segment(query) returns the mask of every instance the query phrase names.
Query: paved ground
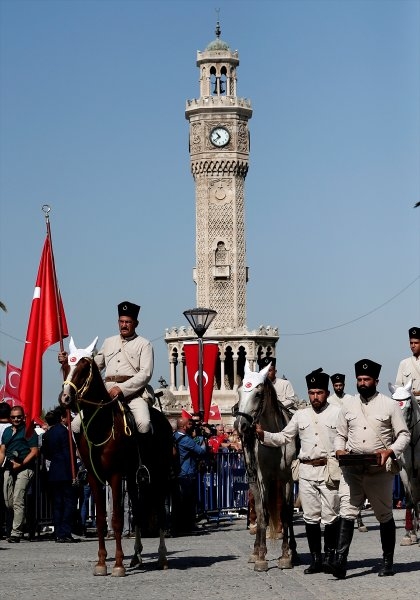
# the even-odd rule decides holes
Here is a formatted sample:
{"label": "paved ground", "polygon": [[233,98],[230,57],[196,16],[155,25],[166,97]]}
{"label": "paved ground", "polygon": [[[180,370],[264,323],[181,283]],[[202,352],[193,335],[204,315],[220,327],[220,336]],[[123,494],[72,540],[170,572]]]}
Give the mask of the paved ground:
{"label": "paved ground", "polygon": [[[203,531],[193,536],[167,539],[170,567],[167,571],[158,571],[154,565],[157,552],[157,540],[151,537],[144,540],[144,566],[141,570],[129,569],[126,578],[94,577],[91,572],[97,556],[97,543],[95,538],[84,539],[78,544],[58,544],[46,539],[34,542],[22,541],[19,545],[0,541],[0,564],[2,597],[12,600],[19,598],[27,600],[34,598],[72,600],[131,598],[154,600],[201,600],[250,599],[255,597],[259,600],[352,600],[356,597],[368,600],[412,600],[420,594],[420,546],[400,547],[399,542],[403,534],[404,511],[394,511],[397,527],[397,543],[395,561],[398,572],[394,577],[382,578],[377,577],[380,553],[379,530],[371,511],[365,511],[365,522],[369,529],[367,533],[355,532],[350,552],[348,578],[342,582],[326,574],[304,575],[303,571],[309,559],[302,518],[296,515],[296,531],[301,564],[292,570],[282,571],[277,568],[278,549],[270,543],[268,573],[256,573],[247,561],[254,539],[246,528],[246,520],[238,519],[233,521],[208,524],[203,522]],[[123,540],[127,566],[132,552],[132,540]],[[113,541],[108,543],[109,565],[113,563]]]}

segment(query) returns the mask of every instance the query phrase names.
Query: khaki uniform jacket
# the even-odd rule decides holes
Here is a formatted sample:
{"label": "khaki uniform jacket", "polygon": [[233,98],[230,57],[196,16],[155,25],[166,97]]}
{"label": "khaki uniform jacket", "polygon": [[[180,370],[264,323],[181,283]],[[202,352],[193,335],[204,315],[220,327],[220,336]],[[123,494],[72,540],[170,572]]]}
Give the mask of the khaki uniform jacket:
{"label": "khaki uniform jacket", "polygon": [[327,402],[332,405],[338,406],[340,409],[343,405],[343,403],[347,400],[351,400],[352,396],[348,394],[344,394],[342,398],[339,398],[335,393],[333,394],[332,394],[328,397]]}
{"label": "khaki uniform jacket", "polygon": [[[280,433],[276,433],[264,432],[264,445],[271,446],[278,446],[289,443],[297,437],[300,437],[301,447],[298,458],[304,460],[331,457],[335,456],[334,442],[336,435],[336,425],[340,409],[337,407],[326,403],[325,408],[319,413],[315,412],[311,406],[297,411],[288,424]],[[300,463],[299,474],[300,478],[311,480],[323,480],[325,475],[325,466],[314,467],[311,465]],[[329,447],[325,448],[324,441]]]}
{"label": "khaki uniform jacket", "polygon": [[[398,403],[385,395],[377,392],[374,396],[367,401],[362,400],[358,393],[343,405],[337,421],[337,435],[335,441],[335,450],[347,450],[356,453],[370,453],[384,449],[384,445],[374,430],[378,430],[385,443],[387,448],[392,449],[397,457],[401,455],[410,441],[410,434]],[[369,420],[367,420],[362,410],[362,401],[364,410]]]}
{"label": "khaki uniform jacket", "polygon": [[276,378],[273,383],[277,396],[278,401],[285,407],[288,408],[294,407],[295,403],[294,401],[295,393],[290,381],[280,378]]}
{"label": "khaki uniform jacket", "polygon": [[131,378],[125,382],[121,383],[113,382],[106,382],[106,386],[109,391],[114,386],[118,386],[126,399],[130,400],[141,395],[143,389],[152,377],[154,362],[153,348],[150,342],[144,338],[136,335],[128,340],[126,340],[119,335],[104,339],[102,347],[95,357],[95,361],[101,371],[105,368],[105,377],[116,376],[130,376]]}
{"label": "khaki uniform jacket", "polygon": [[401,361],[399,366],[397,375],[396,380],[396,385],[400,386],[404,386],[411,378],[412,382],[412,391],[417,392],[416,396],[420,396],[420,357],[417,361],[414,356],[408,358]]}

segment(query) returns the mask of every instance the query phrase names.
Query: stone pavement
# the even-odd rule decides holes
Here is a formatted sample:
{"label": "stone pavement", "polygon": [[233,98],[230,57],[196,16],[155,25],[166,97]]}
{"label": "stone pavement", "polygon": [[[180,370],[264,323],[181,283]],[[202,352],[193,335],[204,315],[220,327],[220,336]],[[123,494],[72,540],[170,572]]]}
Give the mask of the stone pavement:
{"label": "stone pavement", "polygon": [[[377,573],[381,555],[378,524],[370,511],[364,511],[364,520],[369,529],[367,533],[355,532],[350,552],[348,578],[340,581],[327,574],[304,575],[303,570],[310,560],[301,515],[295,515],[297,541],[301,564],[292,570],[282,571],[278,569],[276,559],[280,552],[279,542],[269,542],[269,570],[265,573],[256,573],[247,561],[254,539],[248,532],[245,519],[215,523],[202,522],[202,531],[192,536],[167,539],[169,566],[168,571],[158,571],[155,566],[157,551],[157,538],[144,539],[144,564],[142,569],[129,569],[126,578],[94,577],[92,571],[97,555],[97,542],[95,538],[84,539],[78,544],[59,544],[47,539],[31,542],[24,540],[19,545],[0,541],[1,597],[8,600],[40,598],[49,600],[92,599],[109,600],[119,598],[143,598],[149,600],[186,600],[190,598],[205,600],[247,599],[270,600],[353,600],[359,598],[370,600],[412,600],[418,596],[420,588],[420,546],[400,547],[399,542],[403,534],[403,520],[405,511],[393,511],[397,526],[397,543],[395,557],[397,573],[394,577],[379,578]],[[125,565],[129,564],[133,543],[132,539],[124,539]],[[113,564],[114,541],[108,541],[109,566]]]}

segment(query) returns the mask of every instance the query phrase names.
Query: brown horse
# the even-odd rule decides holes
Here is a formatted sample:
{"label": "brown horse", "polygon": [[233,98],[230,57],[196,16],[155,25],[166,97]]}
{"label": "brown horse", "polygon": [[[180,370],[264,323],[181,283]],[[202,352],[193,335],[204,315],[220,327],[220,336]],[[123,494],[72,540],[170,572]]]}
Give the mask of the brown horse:
{"label": "brown horse", "polygon": [[123,522],[122,479],[126,477],[136,531],[136,539],[133,558],[130,567],[141,564],[140,518],[147,514],[151,520],[151,508],[159,528],[158,566],[167,569],[167,553],[164,535],[165,521],[165,501],[168,491],[169,474],[172,458],[172,429],[165,416],[155,408],[150,409],[153,432],[152,441],[147,441],[147,437],[137,433],[135,424],[130,421],[131,414],[118,399],[111,399],[104,384],[98,368],[91,355],[94,343],[85,350],[77,349],[71,339],[68,361],[70,368],[63,386],[61,402],[81,415],[81,431],[77,441],[80,455],[88,473],[88,479],[96,505],[96,520],[99,545],[98,554],[99,559],[94,569],[94,575],[107,575],[106,561],[107,553],[105,545],[106,515],[105,482],[110,484],[113,499],[112,528],[115,535],[115,563],[112,570],[112,576],[124,576],[126,571],[123,562],[124,557],[121,541]]}
{"label": "brown horse", "polygon": [[294,442],[284,447],[272,448],[260,444],[255,434],[255,424],[257,420],[265,430],[273,432],[281,431],[287,423],[286,417],[280,408],[274,388],[267,376],[269,365],[258,373],[251,371],[246,363],[244,379],[239,390],[239,402],[234,425],[241,436],[250,489],[255,499],[255,507],[257,518],[257,529],[253,552],[248,561],[254,563],[255,571],[268,571],[266,536],[267,525],[273,540],[279,530],[280,520],[283,527],[282,552],[277,565],[282,569],[292,568],[297,561],[296,545],[293,528],[293,483],[291,475],[291,462],[296,456],[296,448]]}

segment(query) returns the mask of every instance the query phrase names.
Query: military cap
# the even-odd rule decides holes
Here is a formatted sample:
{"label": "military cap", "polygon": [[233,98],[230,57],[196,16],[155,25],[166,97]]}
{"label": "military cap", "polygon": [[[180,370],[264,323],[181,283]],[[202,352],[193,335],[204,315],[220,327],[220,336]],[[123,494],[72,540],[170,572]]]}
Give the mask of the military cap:
{"label": "military cap", "polygon": [[362,359],[355,363],[355,371],[356,377],[365,375],[373,378],[378,379],[381,369],[382,365],[368,359]]}
{"label": "military cap", "polygon": [[324,373],[322,367],[313,371],[306,376],[306,381],[308,389],[320,389],[328,391],[330,376],[326,373]]}
{"label": "military cap", "polygon": [[259,366],[260,370],[264,368],[271,363],[271,364],[274,368],[276,365],[276,357],[266,356],[260,359],[258,365],[259,363]]}
{"label": "military cap", "polygon": [[345,375],[340,373],[336,373],[330,377],[332,383],[345,383]]}
{"label": "military cap", "polygon": [[118,306],[118,315],[121,316],[128,316],[132,318],[133,320],[137,320],[140,309],[140,306],[137,305],[128,301],[122,301]]}
{"label": "military cap", "polygon": [[411,339],[415,339],[420,340],[420,327],[413,327],[409,329],[409,338]]}

